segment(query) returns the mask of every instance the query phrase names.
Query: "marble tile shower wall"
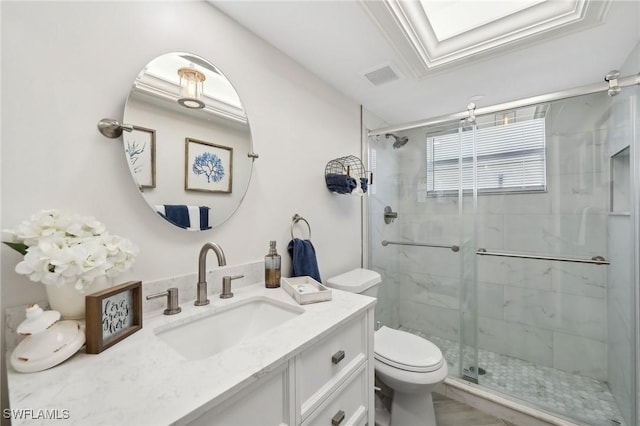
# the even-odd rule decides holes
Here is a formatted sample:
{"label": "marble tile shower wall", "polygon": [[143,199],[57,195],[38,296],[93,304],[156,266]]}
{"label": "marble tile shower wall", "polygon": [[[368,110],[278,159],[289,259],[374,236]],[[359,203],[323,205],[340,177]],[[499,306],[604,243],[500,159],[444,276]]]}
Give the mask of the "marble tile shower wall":
{"label": "marble tile shower wall", "polygon": [[[583,264],[494,257],[477,257],[478,347],[544,365],[602,380],[606,380],[606,267]],[[574,257],[606,256],[606,225],[609,177],[605,129],[592,129],[551,131],[554,117],[550,117],[548,123],[547,149],[548,189],[546,193],[479,196],[478,246],[488,249]],[[393,284],[397,307],[394,318],[399,325],[452,340],[460,340],[460,255],[444,249],[402,246],[384,248],[374,247],[374,253],[385,253],[381,269]],[[378,155],[378,172],[389,166],[389,180],[394,183],[393,193],[375,194],[376,198],[395,203],[400,216],[392,225],[376,224],[374,230],[381,238],[456,245],[461,236],[457,197],[424,198],[424,135],[410,135],[410,141],[415,142],[408,150],[390,153],[391,160]],[[470,237],[473,224],[471,197],[463,197],[463,231],[465,239]]]}

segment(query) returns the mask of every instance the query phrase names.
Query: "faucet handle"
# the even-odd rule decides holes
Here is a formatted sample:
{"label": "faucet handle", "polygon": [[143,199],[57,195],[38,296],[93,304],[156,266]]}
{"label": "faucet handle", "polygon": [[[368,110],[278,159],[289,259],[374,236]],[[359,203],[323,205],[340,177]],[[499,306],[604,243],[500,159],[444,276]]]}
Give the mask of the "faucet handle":
{"label": "faucet handle", "polygon": [[172,315],[177,314],[181,312],[181,308],[179,305],[178,288],[172,287],[163,292],[153,294],[146,296],[147,301],[148,300],[157,298],[167,296],[167,307],[164,311],[164,315]]}
{"label": "faucet handle", "polygon": [[235,279],[243,278],[245,276],[243,275],[238,275],[234,276],[225,276],[223,277],[222,288],[222,293],[220,294],[220,298],[224,299],[233,297],[233,293],[231,291],[231,281]]}

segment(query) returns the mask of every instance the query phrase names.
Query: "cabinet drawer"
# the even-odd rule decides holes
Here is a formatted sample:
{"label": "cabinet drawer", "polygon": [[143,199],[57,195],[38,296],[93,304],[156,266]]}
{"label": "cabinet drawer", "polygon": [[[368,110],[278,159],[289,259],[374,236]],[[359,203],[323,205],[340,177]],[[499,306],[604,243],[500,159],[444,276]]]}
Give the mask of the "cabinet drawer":
{"label": "cabinet drawer", "polygon": [[244,426],[248,425],[275,426],[286,424],[290,424],[288,401],[289,401],[289,370],[281,367],[279,371],[274,372],[262,378],[245,391],[240,392],[212,409],[204,413],[197,418],[189,422],[189,426]]}
{"label": "cabinet drawer", "polygon": [[336,377],[348,374],[347,369],[351,370],[356,369],[360,361],[366,361],[366,330],[364,317],[360,317],[342,326],[329,336],[303,352],[299,356],[298,383],[300,391],[300,396],[303,406],[311,398]]}
{"label": "cabinet drawer", "polygon": [[359,368],[357,373],[352,376],[349,381],[345,383],[340,387],[315,411],[304,421],[303,426],[315,426],[317,425],[328,426],[364,425],[367,420],[367,380],[366,375],[367,371],[366,364]]}

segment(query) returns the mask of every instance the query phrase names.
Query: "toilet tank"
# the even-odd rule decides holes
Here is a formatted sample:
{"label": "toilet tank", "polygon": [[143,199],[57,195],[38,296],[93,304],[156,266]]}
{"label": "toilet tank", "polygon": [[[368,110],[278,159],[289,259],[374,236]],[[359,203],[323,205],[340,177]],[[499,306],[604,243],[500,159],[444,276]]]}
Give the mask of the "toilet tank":
{"label": "toilet tank", "polygon": [[381,281],[381,275],[375,271],[359,268],[342,274],[332,277],[327,280],[325,285],[331,288],[361,294],[372,297],[377,297],[378,287]]}

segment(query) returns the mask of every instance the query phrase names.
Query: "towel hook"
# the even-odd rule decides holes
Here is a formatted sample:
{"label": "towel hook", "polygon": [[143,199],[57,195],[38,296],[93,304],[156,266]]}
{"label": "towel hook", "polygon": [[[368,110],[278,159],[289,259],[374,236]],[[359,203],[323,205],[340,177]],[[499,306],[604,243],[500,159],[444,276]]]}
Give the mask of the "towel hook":
{"label": "towel hook", "polygon": [[307,238],[311,239],[311,228],[309,222],[303,217],[296,213],[292,218],[291,231],[291,235],[292,239],[295,239],[293,231],[294,229],[294,225],[298,223],[300,221],[304,221],[306,224],[308,228],[309,233],[309,237]]}

